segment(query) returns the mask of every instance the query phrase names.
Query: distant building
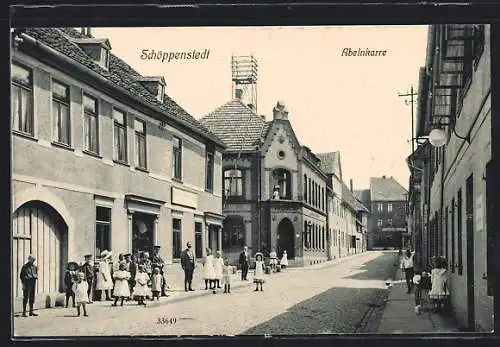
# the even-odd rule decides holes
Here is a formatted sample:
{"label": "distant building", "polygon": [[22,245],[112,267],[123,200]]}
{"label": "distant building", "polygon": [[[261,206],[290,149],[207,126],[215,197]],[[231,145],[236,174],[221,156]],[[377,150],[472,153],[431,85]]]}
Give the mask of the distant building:
{"label": "distant building", "polygon": [[55,297],[64,290],[63,274],[68,261],[83,261],[85,253],[97,258],[104,249],[113,251],[115,261],[120,253],[148,251],[155,245],[161,245],[161,256],[168,262],[179,261],[181,251],[187,241],[192,241],[198,259],[202,257],[207,246],[216,248],[221,243],[222,209],[221,183],[223,142],[191,116],[166,94],[166,82],[162,77],[141,75],[112,53],[109,40],[92,37],[89,33],[67,28],[30,28],[13,33],[11,76],[12,164],[12,232],[13,252],[12,275],[14,305],[16,310],[23,294],[18,272],[31,252],[36,257],[39,273],[36,304],[40,306],[54,305]]}
{"label": "distant building", "polygon": [[354,195],[351,179],[349,189],[343,181],[340,156],[340,152],[336,152],[322,153],[316,154],[321,161],[321,168],[328,175],[327,184],[328,214],[329,248],[329,259],[334,259],[366,251],[367,221],[369,211]]}
{"label": "distant building", "polygon": [[402,247],[403,238],[407,232],[407,201],[408,191],[392,177],[383,176],[370,178],[370,189],[356,191],[357,198],[362,201],[365,206],[369,206],[370,212],[368,219],[368,235],[367,244],[368,250],[377,247]]}

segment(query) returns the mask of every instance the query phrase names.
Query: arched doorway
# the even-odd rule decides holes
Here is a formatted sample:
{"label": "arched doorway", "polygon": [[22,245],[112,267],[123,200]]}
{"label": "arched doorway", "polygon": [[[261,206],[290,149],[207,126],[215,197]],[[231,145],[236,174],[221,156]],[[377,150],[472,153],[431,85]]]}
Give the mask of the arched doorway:
{"label": "arched doorway", "polygon": [[294,227],[291,221],[287,218],[283,218],[280,222],[278,226],[277,237],[277,252],[279,257],[281,257],[283,253],[283,249],[287,251],[288,259],[294,259],[295,251],[294,239],[295,234]]}
{"label": "arched doorway", "polygon": [[67,232],[68,228],[66,223],[56,210],[46,203],[39,201],[29,201],[22,205],[13,213],[12,226],[12,241],[13,266],[12,273],[13,279],[12,284],[14,298],[22,297],[22,286],[19,279],[19,275],[21,268],[26,262],[29,254],[34,255],[38,269],[38,279],[37,283],[36,294],[42,293],[59,292],[63,290],[63,274],[64,268],[67,262]]}

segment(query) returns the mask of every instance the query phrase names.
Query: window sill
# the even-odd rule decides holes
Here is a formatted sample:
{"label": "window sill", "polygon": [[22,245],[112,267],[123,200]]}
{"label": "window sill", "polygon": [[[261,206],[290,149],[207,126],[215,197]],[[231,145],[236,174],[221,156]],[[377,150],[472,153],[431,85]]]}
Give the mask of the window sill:
{"label": "window sill", "polygon": [[51,144],[56,147],[62,148],[70,151],[74,151],[75,149],[69,145],[67,144],[55,141],[54,140]]}
{"label": "window sill", "polygon": [[213,189],[211,189],[205,188],[205,192],[213,194]]}
{"label": "window sill", "polygon": [[100,159],[104,158],[98,154],[97,153],[86,150],[82,150],[82,153],[84,153],[90,156]]}
{"label": "window sill", "polygon": [[148,172],[150,171],[145,168],[139,167],[135,167],[136,170],[139,171],[146,173],[150,173]]}
{"label": "window sill", "polygon": [[113,160],[114,163],[122,165],[128,167],[129,167],[131,166],[127,163],[123,161],[117,160]]}
{"label": "window sill", "polygon": [[12,133],[17,136],[25,138],[33,141],[38,142],[38,139],[32,135],[31,134],[22,132],[17,130],[12,130]]}
{"label": "window sill", "polygon": [[172,180],[174,182],[178,183],[183,184],[183,181],[181,179],[173,177]]}

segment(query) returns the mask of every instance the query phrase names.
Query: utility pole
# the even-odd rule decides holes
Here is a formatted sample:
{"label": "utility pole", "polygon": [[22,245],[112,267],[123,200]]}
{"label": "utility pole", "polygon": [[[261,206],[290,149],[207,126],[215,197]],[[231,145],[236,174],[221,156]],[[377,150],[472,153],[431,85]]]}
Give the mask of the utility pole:
{"label": "utility pole", "polygon": [[406,105],[410,104],[411,108],[411,138],[412,154],[415,150],[414,146],[414,142],[415,138],[414,133],[414,107],[413,105],[415,101],[416,103],[416,99],[414,99],[414,96],[417,96],[417,93],[414,93],[413,85],[411,85],[410,92],[408,93],[402,94],[398,93],[399,98],[400,97],[406,97],[404,98],[410,97],[410,101],[407,100],[409,99],[405,99],[405,103]]}

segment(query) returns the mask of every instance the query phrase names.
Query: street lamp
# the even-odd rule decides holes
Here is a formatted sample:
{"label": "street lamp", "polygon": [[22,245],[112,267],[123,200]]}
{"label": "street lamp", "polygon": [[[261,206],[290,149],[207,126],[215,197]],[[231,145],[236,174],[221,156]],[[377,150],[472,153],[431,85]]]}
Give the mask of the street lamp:
{"label": "street lamp", "polygon": [[429,134],[429,140],[430,144],[434,147],[439,148],[445,145],[446,143],[446,134],[444,130],[440,128],[434,128]]}

